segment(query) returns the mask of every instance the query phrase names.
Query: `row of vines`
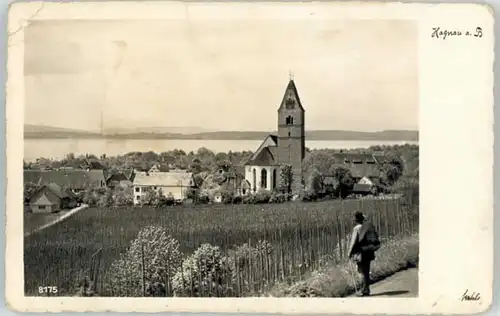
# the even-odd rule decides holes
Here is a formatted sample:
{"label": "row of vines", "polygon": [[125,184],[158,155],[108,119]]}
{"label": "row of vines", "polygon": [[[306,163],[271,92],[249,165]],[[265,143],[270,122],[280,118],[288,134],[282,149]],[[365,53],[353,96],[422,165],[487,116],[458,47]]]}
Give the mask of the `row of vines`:
{"label": "row of vines", "polygon": [[353,213],[357,210],[363,211],[379,230],[382,240],[408,235],[418,231],[418,204],[403,200],[370,200],[366,199],[307,203],[299,202],[271,205],[217,205],[184,207],[180,206],[161,209],[142,207],[122,209],[90,209],[48,229],[25,239],[25,295],[32,295],[39,284],[56,284],[61,290],[59,295],[73,295],[82,283],[82,277],[95,294],[105,296],[252,296],[264,295],[269,288],[279,282],[291,283],[301,279],[307,272],[320,269],[323,265],[343,261],[347,250],[347,238],[353,226]]}

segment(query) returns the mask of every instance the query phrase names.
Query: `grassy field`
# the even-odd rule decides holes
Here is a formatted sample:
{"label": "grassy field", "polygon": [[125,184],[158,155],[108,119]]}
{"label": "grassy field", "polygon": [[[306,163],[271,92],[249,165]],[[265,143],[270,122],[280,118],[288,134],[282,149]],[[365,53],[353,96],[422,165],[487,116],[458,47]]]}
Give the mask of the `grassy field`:
{"label": "grassy field", "polygon": [[[287,278],[300,278],[303,273],[304,262],[308,262],[307,269],[317,269],[335,253],[341,257],[346,245],[341,242],[353,227],[352,216],[355,210],[363,210],[378,227],[382,238],[389,239],[393,236],[408,235],[418,230],[418,208],[403,204],[398,200],[332,200],[312,203],[293,202],[282,204],[254,205],[227,205],[181,206],[159,209],[148,207],[136,207],[101,209],[93,208],[81,211],[67,220],[25,238],[24,258],[25,266],[25,295],[36,295],[36,289],[40,286],[58,286],[60,295],[72,293],[78,273],[90,269],[91,257],[97,250],[102,249],[102,259],[99,268],[104,276],[110,265],[130,244],[141,228],[151,225],[158,225],[167,229],[180,243],[182,253],[189,254],[204,242],[219,246],[225,251],[245,243],[255,244],[258,240],[266,240],[278,249],[273,257],[267,259],[266,275],[261,275],[259,279],[264,279],[266,283],[278,279],[282,281]],[[254,288],[258,290],[262,288],[261,284]]]}

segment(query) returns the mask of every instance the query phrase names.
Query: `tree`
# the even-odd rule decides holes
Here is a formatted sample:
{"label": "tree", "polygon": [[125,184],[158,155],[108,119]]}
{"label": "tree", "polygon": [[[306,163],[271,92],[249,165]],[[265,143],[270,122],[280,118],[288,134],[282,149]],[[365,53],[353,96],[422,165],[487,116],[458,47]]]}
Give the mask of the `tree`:
{"label": "tree", "polygon": [[302,163],[302,169],[305,174],[310,173],[314,169],[321,174],[327,174],[331,167],[335,162],[335,161],[331,153],[326,150],[316,150],[308,153],[305,157]]}
{"label": "tree", "polygon": [[284,165],[280,165],[279,175],[278,190],[283,193],[290,193],[292,190],[293,177],[293,173],[292,166],[287,164],[282,164]]}
{"label": "tree", "polygon": [[121,188],[123,187],[117,187],[115,190],[114,198],[115,200],[114,202],[116,206],[129,205],[133,204],[133,188],[129,187]]}
{"label": "tree", "polygon": [[106,280],[105,287],[106,293],[115,296],[131,296],[136,297],[143,296],[143,279],[146,291],[145,295],[155,296],[162,292],[162,288],[165,288],[166,282],[170,282],[179,269],[182,261],[182,255],[179,249],[179,242],[173,238],[163,227],[150,226],[141,230],[126,253],[122,254],[120,258],[112,263],[109,274],[109,278]]}
{"label": "tree", "polygon": [[156,205],[159,203],[160,197],[159,192],[156,191],[151,188],[149,188],[146,193],[143,197],[143,203],[147,205]]}
{"label": "tree", "polygon": [[309,175],[306,187],[309,192],[315,195],[322,193],[323,189],[322,179],[321,175],[318,170],[314,168]]}
{"label": "tree", "polygon": [[334,176],[339,182],[337,195],[343,198],[347,197],[351,192],[353,188],[354,184],[354,180],[350,171],[350,170],[341,166],[334,166],[332,172]]}
{"label": "tree", "polygon": [[384,165],[382,169],[384,175],[384,179],[385,181],[388,185],[392,185],[396,183],[403,173],[404,169],[404,167],[403,163],[399,158],[395,157],[391,157],[388,163],[384,164]]}
{"label": "tree", "polygon": [[110,188],[107,188],[104,194],[105,195],[100,196],[99,201],[98,199],[97,205],[100,207],[110,207],[114,205],[114,201],[113,192]]}
{"label": "tree", "polygon": [[24,184],[24,203],[28,203],[31,197],[40,187],[39,185],[29,182]]}
{"label": "tree", "polygon": [[231,262],[222,253],[220,247],[207,244],[202,244],[195,252],[182,263],[182,269],[178,271],[173,280],[173,286],[176,296],[189,296],[193,297],[208,296],[227,296],[228,286],[232,284],[232,275]]}

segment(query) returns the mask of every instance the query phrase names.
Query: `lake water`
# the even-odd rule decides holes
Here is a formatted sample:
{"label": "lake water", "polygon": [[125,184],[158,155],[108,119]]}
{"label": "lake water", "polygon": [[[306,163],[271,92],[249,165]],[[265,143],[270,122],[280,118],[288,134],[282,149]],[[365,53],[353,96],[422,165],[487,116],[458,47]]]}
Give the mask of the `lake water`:
{"label": "lake water", "polygon": [[[173,140],[169,139],[163,140],[155,139],[151,140],[141,139],[130,139],[126,140],[108,139],[26,139],[24,142],[24,159],[31,162],[40,157],[58,159],[65,157],[69,153],[74,153],[75,155],[86,154],[93,154],[97,156],[104,154],[111,156],[121,155],[129,152],[136,151],[144,152],[151,151],[158,153],[175,149],[181,149],[187,152],[196,150],[201,147],[205,147],[213,151],[218,152],[239,151],[248,150],[255,151],[260,144],[262,140]],[[410,143],[411,144],[419,144],[415,141],[306,141],[306,146],[312,149],[325,148],[341,149],[364,148],[376,145],[390,145]]]}

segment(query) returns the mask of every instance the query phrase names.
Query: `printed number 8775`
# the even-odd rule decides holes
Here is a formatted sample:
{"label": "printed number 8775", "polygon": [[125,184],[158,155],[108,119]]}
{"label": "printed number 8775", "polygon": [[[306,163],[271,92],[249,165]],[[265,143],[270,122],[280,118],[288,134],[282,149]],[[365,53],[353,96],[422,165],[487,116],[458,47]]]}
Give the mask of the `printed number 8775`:
{"label": "printed number 8775", "polygon": [[38,289],[39,294],[49,293],[53,293],[54,294],[58,292],[57,286],[49,286],[41,287],[41,285]]}

